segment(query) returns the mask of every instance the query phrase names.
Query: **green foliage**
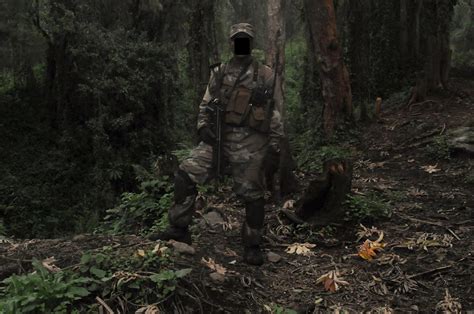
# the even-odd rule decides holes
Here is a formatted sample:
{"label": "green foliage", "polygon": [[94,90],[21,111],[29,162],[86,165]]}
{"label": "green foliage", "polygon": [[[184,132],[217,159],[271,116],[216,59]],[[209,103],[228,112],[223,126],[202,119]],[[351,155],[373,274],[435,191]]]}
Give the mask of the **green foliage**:
{"label": "green foliage", "polygon": [[272,314],[294,314],[298,313],[294,310],[284,307],[277,304],[272,303],[270,306],[266,305],[265,308],[266,310]]}
{"label": "green foliage", "polygon": [[428,154],[428,155],[437,160],[449,160],[450,158],[450,149],[448,143],[448,137],[445,135],[441,135],[433,138],[433,140],[425,149]]}
{"label": "green foliage", "polygon": [[158,231],[166,228],[168,223],[166,214],[173,201],[173,190],[172,185],[168,177],[163,177],[142,182],[138,192],[127,192],[122,194],[120,204],[112,209],[108,209],[105,217],[105,221],[99,230],[115,234],[132,233],[145,233]]}
{"label": "green foliage", "polygon": [[5,71],[2,72],[0,72],[0,94],[4,94],[12,90],[14,86],[13,74]]}
{"label": "green foliage", "polygon": [[95,254],[84,254],[81,259],[79,270],[81,276],[94,278],[95,282],[88,287],[89,291],[100,294],[105,300],[115,300],[119,299],[132,301],[136,304],[151,304],[162,300],[176,290],[179,279],[184,277],[190,273],[192,269],[186,269],[174,270],[170,269],[171,264],[171,260],[167,250],[163,251],[148,248],[131,251],[129,255],[115,252],[111,247],[104,247],[102,252]]}
{"label": "green foliage", "polygon": [[91,293],[84,287],[94,281],[90,278],[84,277],[80,277],[75,274],[61,271],[59,272],[51,273],[40,264],[37,260],[32,263],[36,272],[20,276],[14,275],[6,279],[2,283],[2,288],[0,294],[0,312],[5,313],[66,313],[71,313],[71,305],[87,296]]}
{"label": "green foliage", "polygon": [[390,203],[377,194],[375,193],[369,193],[365,195],[350,195],[345,203],[348,205],[347,218],[351,220],[362,221],[368,221],[377,220],[391,217],[391,212]]}
{"label": "green foliage", "polygon": [[292,147],[297,157],[298,168],[307,171],[322,171],[322,168],[324,161],[335,158],[348,158],[352,156],[352,152],[346,147],[339,145],[323,143],[319,134],[312,130],[310,130],[303,133],[294,139],[292,143]]}
{"label": "green foliage", "polygon": [[150,304],[160,302],[175,291],[179,280],[190,273],[192,269],[184,269],[176,270],[170,269],[171,261],[167,250],[162,251],[148,248],[123,252],[117,252],[111,247],[104,247],[100,252],[83,254],[80,263],[73,268],[56,272],[50,272],[37,261],[32,262],[35,272],[20,276],[14,275],[4,280],[0,286],[0,312],[9,314],[18,313],[76,313],[83,312],[78,310],[87,307],[92,311],[97,310],[95,300],[89,296],[98,295],[112,305],[119,300],[132,304]]}
{"label": "green foliage", "polygon": [[290,131],[295,133],[301,131],[302,126],[306,125],[305,116],[306,112],[305,108],[302,104],[301,93],[304,87],[303,85],[305,81],[301,79],[305,71],[305,67],[307,51],[306,42],[304,38],[299,37],[287,42],[285,49],[285,58],[286,62],[285,69],[285,111],[288,117],[289,123]]}
{"label": "green foliage", "polygon": [[4,221],[1,217],[0,219],[0,237],[5,236],[6,234],[6,228],[4,222]]}
{"label": "green foliage", "polygon": [[459,0],[457,4],[454,8],[454,16],[452,20],[451,33],[451,39],[452,57],[453,67],[460,68],[469,68],[472,70],[474,67],[474,26],[473,22],[474,12],[474,3],[469,0]]}

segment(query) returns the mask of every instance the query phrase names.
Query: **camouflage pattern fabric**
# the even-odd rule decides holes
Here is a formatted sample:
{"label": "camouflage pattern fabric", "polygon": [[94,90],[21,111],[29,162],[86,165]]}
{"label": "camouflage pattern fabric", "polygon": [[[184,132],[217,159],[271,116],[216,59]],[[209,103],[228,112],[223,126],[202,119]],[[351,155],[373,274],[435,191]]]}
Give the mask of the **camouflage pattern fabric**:
{"label": "camouflage pattern fabric", "polygon": [[[225,160],[231,165],[234,182],[234,192],[245,201],[252,201],[263,197],[264,190],[263,181],[263,161],[269,145],[277,143],[283,132],[280,114],[276,108],[272,112],[271,129],[269,134],[258,132],[246,126],[233,126],[225,125],[224,130],[224,141],[223,148]],[[217,71],[212,73],[206,92],[200,105],[198,120],[198,129],[208,125],[209,121],[205,108],[208,102],[219,95],[224,95],[228,93],[241,72],[245,60],[236,61],[234,57],[229,64],[220,66],[218,71],[225,71],[220,92],[216,90],[217,82]],[[212,147],[202,141],[181,164],[180,169],[186,172],[194,183],[202,184],[212,179],[213,172],[212,165]],[[257,82],[253,82],[253,67],[249,66],[248,70],[243,74],[239,84],[251,89],[261,85],[271,89],[273,78],[272,70],[267,66],[259,65],[259,76]],[[228,99],[221,99],[225,104]]]}

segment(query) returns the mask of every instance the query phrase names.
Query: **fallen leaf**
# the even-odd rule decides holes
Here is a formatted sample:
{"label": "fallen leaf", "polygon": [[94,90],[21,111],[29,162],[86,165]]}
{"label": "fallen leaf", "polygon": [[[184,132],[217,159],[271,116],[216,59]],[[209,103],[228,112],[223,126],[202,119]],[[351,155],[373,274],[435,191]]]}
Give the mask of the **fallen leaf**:
{"label": "fallen leaf", "polygon": [[383,249],[386,245],[386,244],[380,242],[384,239],[383,238],[384,234],[381,232],[379,237],[376,241],[372,241],[368,239],[359,247],[358,255],[364,259],[370,261],[376,256],[376,252]]}
{"label": "fallen leaf", "polygon": [[441,169],[437,168],[437,164],[433,165],[421,166],[422,169],[426,172],[432,174],[430,173],[435,173],[441,171]]}
{"label": "fallen leaf", "polygon": [[410,249],[414,249],[416,248],[426,250],[427,252],[429,247],[452,247],[452,242],[454,238],[453,236],[446,234],[441,235],[432,233],[417,233],[420,234],[417,239],[411,238],[403,245]]}
{"label": "fallen leaf", "polygon": [[360,228],[357,233],[358,238],[357,241],[357,242],[361,240],[363,238],[368,238],[376,234],[379,236],[382,234],[383,236],[383,231],[379,230],[375,227],[368,228],[366,227],[362,224],[360,224]]}
{"label": "fallen leaf", "polygon": [[413,187],[408,190],[407,195],[416,197],[423,196],[427,196],[427,192],[423,190],[416,188]]}
{"label": "fallen leaf", "polygon": [[150,305],[137,309],[139,310],[136,310],[135,314],[160,314],[160,312],[159,308],[155,305]]}
{"label": "fallen leaf", "polygon": [[137,256],[141,257],[145,257],[145,251],[142,249],[138,249],[136,253]]}
{"label": "fallen leaf", "polygon": [[221,265],[216,263],[212,258],[210,258],[207,260],[203,257],[201,260],[202,263],[209,268],[217,273],[222,274],[220,275],[225,275],[225,274],[227,271],[227,269]]}
{"label": "fallen leaf", "polygon": [[368,169],[372,170],[376,168],[380,168],[384,166],[385,163],[388,163],[385,161],[381,162],[379,162],[369,163],[367,167]]}
{"label": "fallen leaf", "polygon": [[315,254],[310,250],[316,246],[315,244],[307,243],[295,243],[289,246],[288,246],[285,252],[289,254],[294,254],[308,256]]}
{"label": "fallen leaf", "polygon": [[158,243],[151,252],[160,256],[164,254],[169,248],[162,244],[163,243]]}
{"label": "fallen leaf", "polygon": [[56,260],[54,257],[50,257],[45,259],[41,262],[43,267],[44,267],[49,271],[54,273],[55,272],[59,272],[61,269],[55,265],[53,264],[57,261]]}
{"label": "fallen leaf", "polygon": [[342,285],[349,285],[349,282],[343,280],[339,273],[338,272],[333,270],[321,276],[317,279],[316,283],[323,283],[324,287],[326,291],[335,292],[340,289],[341,284]]}
{"label": "fallen leaf", "polygon": [[436,309],[442,312],[447,313],[461,313],[462,309],[462,307],[457,298],[453,298],[450,294],[448,289],[446,289],[445,292],[445,296],[443,300],[439,302],[436,306]]}

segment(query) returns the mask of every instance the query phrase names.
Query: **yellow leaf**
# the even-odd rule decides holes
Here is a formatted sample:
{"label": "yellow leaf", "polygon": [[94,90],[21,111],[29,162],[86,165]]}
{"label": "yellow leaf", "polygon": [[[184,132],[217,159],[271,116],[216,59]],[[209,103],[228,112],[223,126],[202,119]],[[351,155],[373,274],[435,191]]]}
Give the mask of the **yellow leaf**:
{"label": "yellow leaf", "polygon": [[136,256],[145,257],[145,251],[143,249],[139,249],[140,250],[137,250],[136,254],[138,255]]}
{"label": "yellow leaf", "polygon": [[[381,250],[387,245],[383,243],[380,243],[381,240],[379,236],[379,240],[375,241],[367,240],[359,247],[359,250],[358,255],[364,259],[369,261],[373,259],[376,255],[377,250]],[[383,237],[383,233],[381,236]]]}
{"label": "yellow leaf", "polygon": [[289,254],[294,254],[308,256],[315,254],[310,250],[316,246],[315,244],[307,243],[295,243],[289,246],[288,246],[285,252]]}

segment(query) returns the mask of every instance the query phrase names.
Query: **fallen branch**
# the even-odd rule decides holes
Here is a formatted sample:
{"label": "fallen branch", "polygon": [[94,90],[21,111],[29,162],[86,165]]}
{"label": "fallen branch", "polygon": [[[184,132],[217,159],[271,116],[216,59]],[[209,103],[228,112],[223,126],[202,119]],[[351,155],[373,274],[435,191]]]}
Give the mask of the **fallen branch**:
{"label": "fallen branch", "polygon": [[419,273],[412,275],[408,276],[408,279],[411,279],[428,275],[442,271],[446,270],[447,269],[452,268],[452,265],[447,265],[449,266],[444,266],[433,269]]}

